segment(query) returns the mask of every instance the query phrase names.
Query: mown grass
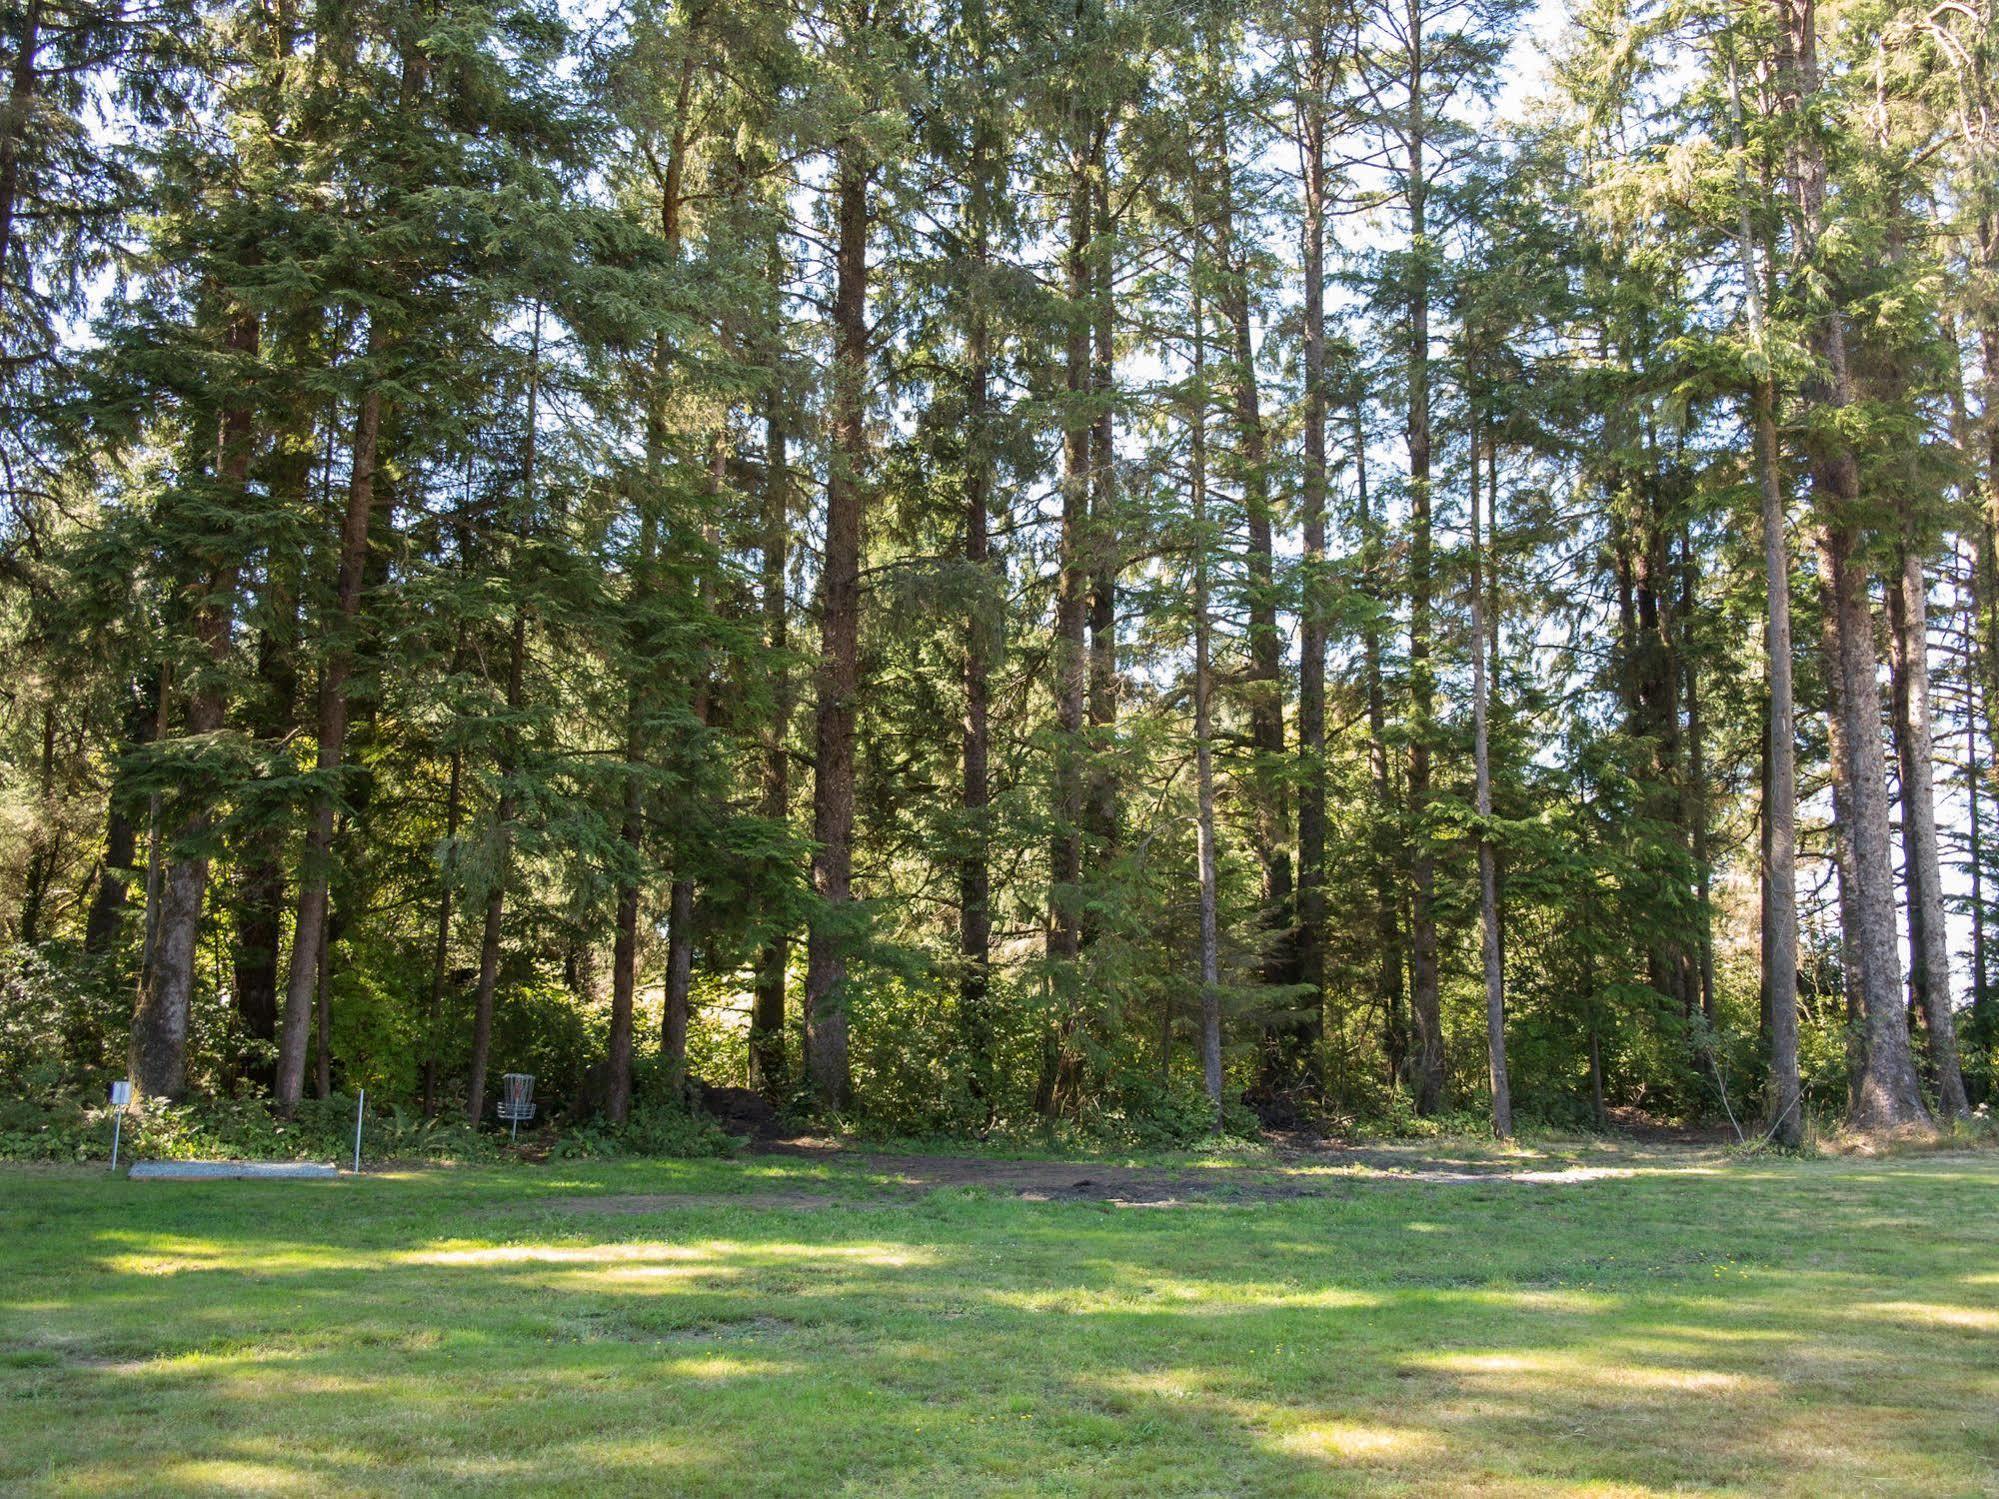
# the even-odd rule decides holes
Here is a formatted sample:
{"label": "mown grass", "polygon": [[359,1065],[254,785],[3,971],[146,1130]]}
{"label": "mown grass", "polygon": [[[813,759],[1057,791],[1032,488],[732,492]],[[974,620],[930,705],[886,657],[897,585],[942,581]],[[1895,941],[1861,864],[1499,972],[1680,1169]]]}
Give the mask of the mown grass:
{"label": "mown grass", "polygon": [[[1322,1179],[1329,1195],[1274,1201],[1240,1198],[1162,1210],[1017,1200],[967,1188],[897,1196],[854,1167],[784,1159],[436,1170],[326,1183],[139,1184],[76,1168],[0,1168],[0,1491],[8,1494],[431,1493],[726,1495],[1693,1493],[1999,1493],[1999,1156],[1729,1162],[1656,1153],[1624,1159],[1632,1174],[1567,1183],[1386,1181],[1362,1169]],[[555,1200],[604,1193],[694,1193],[694,1203],[637,1214],[582,1213]],[[779,1191],[820,1199],[812,1209],[769,1205]],[[1267,1181],[1267,1162],[1211,1166]]]}

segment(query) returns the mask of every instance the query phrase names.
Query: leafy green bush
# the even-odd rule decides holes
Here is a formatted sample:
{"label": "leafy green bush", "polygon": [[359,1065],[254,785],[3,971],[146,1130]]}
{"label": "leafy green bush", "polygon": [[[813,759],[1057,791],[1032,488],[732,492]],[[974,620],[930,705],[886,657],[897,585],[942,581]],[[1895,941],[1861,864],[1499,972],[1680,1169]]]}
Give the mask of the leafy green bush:
{"label": "leafy green bush", "polygon": [[552,1154],[563,1159],[591,1159],[618,1156],[717,1157],[732,1154],[736,1142],[710,1118],[672,1104],[645,1102],[635,1107],[624,1126],[596,1120],[564,1132],[552,1146]]}

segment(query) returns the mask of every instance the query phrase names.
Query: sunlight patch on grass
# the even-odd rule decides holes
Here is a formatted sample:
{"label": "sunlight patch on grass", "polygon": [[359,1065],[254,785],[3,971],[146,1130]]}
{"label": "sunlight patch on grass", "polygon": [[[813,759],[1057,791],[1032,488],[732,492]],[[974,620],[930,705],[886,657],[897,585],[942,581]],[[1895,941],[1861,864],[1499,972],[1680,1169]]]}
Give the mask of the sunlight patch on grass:
{"label": "sunlight patch on grass", "polygon": [[708,1383],[755,1378],[776,1378],[803,1372],[798,1364],[764,1359],[752,1359],[718,1354],[699,1357],[685,1357],[666,1361],[658,1367],[665,1374],[702,1383]]}
{"label": "sunlight patch on grass", "polygon": [[320,1486],[310,1475],[278,1464],[219,1458],[176,1462],[165,1466],[165,1476],[198,1492],[237,1494],[265,1494],[315,1491]]}
{"label": "sunlight patch on grass", "polygon": [[1858,1304],[1851,1309],[1855,1315],[1899,1324],[1946,1327],[1980,1332],[1999,1333],[1999,1310],[1925,1302],[1889,1301]]}
{"label": "sunlight patch on grass", "polygon": [[1766,1393],[1777,1388],[1772,1380],[1717,1370],[1636,1364],[1622,1359],[1610,1360],[1585,1357],[1574,1353],[1442,1353],[1413,1356],[1408,1362],[1425,1369],[1464,1376],[1490,1376],[1518,1382],[1525,1377],[1555,1386],[1598,1385],[1681,1394],[1727,1394]]}
{"label": "sunlight patch on grass", "polygon": [[1410,1428],[1332,1420],[1311,1422],[1276,1434],[1270,1441],[1275,1449],[1287,1455],[1335,1465],[1374,1464],[1419,1460],[1436,1449],[1438,1442],[1433,1434]]}
{"label": "sunlight patch on grass", "polygon": [[493,1245],[408,1252],[390,1257],[398,1264],[435,1266],[576,1265],[678,1262],[710,1263],[715,1257],[710,1251],[686,1245],[611,1242],[577,1246],[533,1244]]}
{"label": "sunlight patch on grass", "polygon": [[1177,1281],[1168,1278],[1152,1277],[1125,1282],[1096,1292],[1074,1290],[990,1291],[985,1297],[992,1304],[1020,1312],[1081,1316],[1147,1314],[1193,1317],[1233,1318],[1247,1311],[1290,1309],[1345,1311],[1377,1309],[1385,1303],[1382,1295],[1329,1287],[1306,1290],[1286,1286]]}

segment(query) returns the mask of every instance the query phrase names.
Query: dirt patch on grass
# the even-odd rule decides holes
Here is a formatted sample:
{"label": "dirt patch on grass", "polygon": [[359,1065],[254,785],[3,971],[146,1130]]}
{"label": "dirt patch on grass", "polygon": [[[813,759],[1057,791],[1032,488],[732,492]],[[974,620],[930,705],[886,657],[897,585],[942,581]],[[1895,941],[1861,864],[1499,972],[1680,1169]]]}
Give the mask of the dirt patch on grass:
{"label": "dirt patch on grass", "polygon": [[665,1212],[716,1209],[781,1210],[805,1212],[835,1210],[878,1211],[900,1204],[878,1198],[858,1198],[806,1191],[771,1188],[738,1193],[643,1193],[564,1196],[543,1199],[538,1205],[549,1211],[580,1214],[641,1215]]}
{"label": "dirt patch on grass", "polygon": [[[779,1186],[756,1186],[741,1193],[632,1193],[549,1198],[540,1205],[551,1211],[576,1214],[637,1215],[717,1209],[812,1212],[875,1211],[916,1206],[939,1195],[972,1191],[1029,1202],[1098,1204],[1133,1209],[1240,1206],[1342,1196],[1382,1184],[1423,1183],[1443,1185],[1574,1185],[1629,1176],[1643,1164],[1660,1164],[1656,1151],[1639,1160],[1616,1157],[1604,1162],[1441,1156],[1394,1148],[1288,1150],[1274,1166],[1231,1164],[1213,1168],[1135,1166],[1101,1162],[997,1159],[977,1156],[895,1155],[859,1152],[828,1140],[794,1139],[772,1143],[759,1153],[823,1163],[848,1192]],[[1691,1164],[1699,1157],[1684,1150],[1671,1152],[1675,1164]]]}

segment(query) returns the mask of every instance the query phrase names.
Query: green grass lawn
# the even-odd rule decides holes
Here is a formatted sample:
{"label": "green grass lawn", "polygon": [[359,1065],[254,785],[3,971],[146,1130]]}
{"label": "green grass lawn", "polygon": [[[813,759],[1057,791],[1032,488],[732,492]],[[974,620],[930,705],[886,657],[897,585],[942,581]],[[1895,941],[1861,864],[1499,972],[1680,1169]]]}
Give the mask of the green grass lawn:
{"label": "green grass lawn", "polygon": [[[983,1189],[884,1190],[874,1165],[789,1159],[435,1170],[323,1183],[137,1183],[82,1169],[0,1168],[0,1494],[199,1493],[789,1495],[1503,1493],[1999,1493],[1999,1155],[1749,1162],[1625,1152],[1631,1174],[1558,1182],[1399,1181],[1359,1167],[1300,1179],[1323,1195],[1260,1201],[1269,1162],[1212,1166],[1247,1195],[1161,1209],[1026,1200]],[[623,1212],[588,1211],[579,1195],[690,1194]]]}

